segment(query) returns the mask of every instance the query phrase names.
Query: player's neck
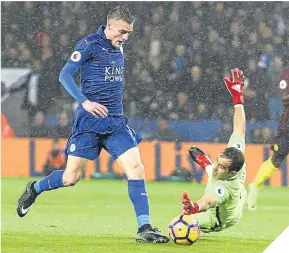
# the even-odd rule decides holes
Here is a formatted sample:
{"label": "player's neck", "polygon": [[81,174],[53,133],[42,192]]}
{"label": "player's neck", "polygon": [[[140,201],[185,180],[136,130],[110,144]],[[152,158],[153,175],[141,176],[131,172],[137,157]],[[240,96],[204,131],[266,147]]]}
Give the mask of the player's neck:
{"label": "player's neck", "polygon": [[109,32],[109,28],[108,30],[107,25],[105,29],[104,28],[104,33],[107,39],[111,40],[110,33]]}

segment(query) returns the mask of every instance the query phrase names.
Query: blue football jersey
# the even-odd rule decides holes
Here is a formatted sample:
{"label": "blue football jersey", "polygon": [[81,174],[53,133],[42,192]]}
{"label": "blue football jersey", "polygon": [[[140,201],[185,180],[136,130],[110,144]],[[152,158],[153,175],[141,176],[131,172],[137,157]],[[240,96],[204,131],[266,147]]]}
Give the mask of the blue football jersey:
{"label": "blue football jersey", "polygon": [[68,63],[78,67],[80,71],[80,75],[82,94],[91,101],[99,103],[107,107],[110,115],[123,115],[123,93],[124,59],[122,48],[118,49],[112,46],[111,40],[107,39],[104,33],[105,26],[101,26],[96,34],[90,35],[80,40],[75,47]]}

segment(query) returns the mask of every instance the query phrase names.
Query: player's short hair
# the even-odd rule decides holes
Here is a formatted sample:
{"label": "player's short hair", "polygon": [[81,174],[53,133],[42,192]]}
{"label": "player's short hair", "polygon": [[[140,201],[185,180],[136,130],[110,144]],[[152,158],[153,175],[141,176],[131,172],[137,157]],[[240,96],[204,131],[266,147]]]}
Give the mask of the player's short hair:
{"label": "player's short hair", "polygon": [[226,148],[221,154],[221,156],[230,160],[231,160],[231,164],[229,167],[229,172],[234,171],[238,172],[239,171],[240,171],[244,164],[244,156],[242,152],[238,149],[234,147],[228,147],[230,148]]}
{"label": "player's short hair", "polygon": [[123,20],[130,24],[133,23],[135,18],[133,12],[129,8],[122,6],[116,6],[116,7],[110,10],[107,16],[107,21],[114,19],[117,20]]}

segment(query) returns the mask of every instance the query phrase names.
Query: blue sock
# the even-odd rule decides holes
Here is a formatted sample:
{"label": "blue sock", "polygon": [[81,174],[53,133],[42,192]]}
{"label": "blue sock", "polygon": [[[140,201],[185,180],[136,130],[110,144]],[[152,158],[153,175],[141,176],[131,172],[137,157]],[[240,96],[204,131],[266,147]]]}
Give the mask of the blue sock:
{"label": "blue sock", "polygon": [[63,180],[62,182],[62,177],[64,173],[64,170],[54,170],[53,172],[46,177],[39,181],[38,181],[34,184],[34,188],[38,194],[39,194],[44,191],[47,191],[59,188],[60,187],[64,187]]}
{"label": "blue sock", "polygon": [[147,191],[146,192],[145,184],[144,180],[128,180],[128,191],[131,202],[132,201],[136,215],[137,218],[138,228],[145,224],[150,224],[149,207]]}

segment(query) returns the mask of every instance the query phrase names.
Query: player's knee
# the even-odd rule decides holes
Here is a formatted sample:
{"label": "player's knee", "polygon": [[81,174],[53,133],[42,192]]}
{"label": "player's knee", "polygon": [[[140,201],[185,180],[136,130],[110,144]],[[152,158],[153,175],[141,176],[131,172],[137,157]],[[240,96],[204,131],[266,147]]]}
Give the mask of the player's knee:
{"label": "player's knee", "polygon": [[129,179],[144,179],[145,174],[144,169],[144,167],[142,163],[138,163],[134,165],[131,169],[129,174],[131,175],[128,175]]}
{"label": "player's knee", "polygon": [[67,172],[69,173],[64,173],[63,176],[63,184],[66,186],[73,186],[80,180],[82,173],[80,172]]}
{"label": "player's knee", "polygon": [[273,165],[277,168],[279,168],[283,160],[285,159],[286,155],[279,152],[274,151],[273,153],[272,160]]}

